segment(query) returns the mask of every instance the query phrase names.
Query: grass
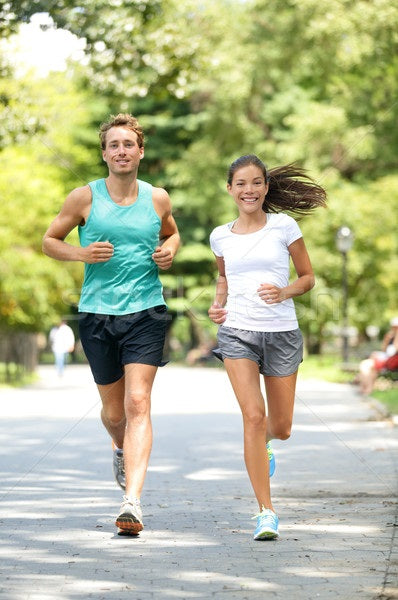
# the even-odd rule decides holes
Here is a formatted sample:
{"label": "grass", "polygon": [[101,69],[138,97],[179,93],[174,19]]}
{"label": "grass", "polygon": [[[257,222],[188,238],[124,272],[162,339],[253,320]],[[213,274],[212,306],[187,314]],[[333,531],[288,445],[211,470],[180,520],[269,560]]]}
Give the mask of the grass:
{"label": "grass", "polygon": [[354,377],[354,373],[343,371],[340,367],[341,361],[340,357],[329,355],[308,355],[300,366],[299,369],[299,378],[304,379],[319,379],[337,383],[348,383],[353,381]]}
{"label": "grass", "polygon": [[4,363],[0,363],[0,387],[19,387],[30,384],[36,381],[37,377],[36,373],[30,373],[25,371],[18,365],[14,363],[10,363],[6,366]]}
{"label": "grass", "polygon": [[[341,358],[330,355],[311,355],[306,357],[299,370],[299,377],[303,379],[309,379],[311,378],[324,380],[337,383],[349,383],[354,381],[355,376],[355,372],[348,372],[341,369]],[[393,382],[383,378],[377,380],[375,388],[371,396],[383,404],[390,414],[398,414],[398,382]]]}
{"label": "grass", "polygon": [[377,389],[372,392],[372,397],[376,399],[383,404],[390,414],[398,414],[398,387],[394,386],[389,389]]}

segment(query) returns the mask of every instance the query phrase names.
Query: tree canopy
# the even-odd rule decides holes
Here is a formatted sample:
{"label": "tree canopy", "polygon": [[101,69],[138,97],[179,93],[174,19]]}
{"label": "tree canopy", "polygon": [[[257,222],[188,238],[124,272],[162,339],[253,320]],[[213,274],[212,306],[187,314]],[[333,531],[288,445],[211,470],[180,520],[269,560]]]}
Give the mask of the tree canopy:
{"label": "tree canopy", "polygon": [[169,303],[175,314],[190,319],[186,343],[192,343],[192,330],[213,331],[205,316],[213,295],[215,267],[207,239],[212,228],[234,217],[234,206],[225,190],[226,169],[239,154],[256,153],[271,167],[296,161],[328,190],[328,207],[300,220],[317,277],[316,289],[296,302],[301,324],[310,346],[316,348],[341,319],[341,259],[334,243],[338,226],[348,224],[356,235],[349,259],[350,322],[363,332],[369,323],[384,327],[396,310],[397,262],[397,209],[398,175],[396,171],[398,92],[398,7],[387,0],[365,1],[332,0],[326,5],[313,0],[240,1],[236,0],[80,0],[38,1],[10,0],[1,8],[2,35],[10,36],[36,12],[48,12],[57,27],[66,29],[86,40],[87,65],[70,65],[66,73],[49,75],[46,79],[16,77],[0,53],[3,77],[0,86],[0,156],[5,167],[0,174],[0,189],[6,205],[0,222],[2,265],[0,314],[2,326],[40,328],[58,311],[72,310],[74,292],[65,303],[65,290],[79,289],[82,266],[53,263],[40,254],[40,238],[70,189],[104,174],[98,147],[97,128],[110,112],[129,111],[140,119],[146,134],[146,156],[140,167],[140,177],[169,190],[184,244],[170,273],[162,275]]}

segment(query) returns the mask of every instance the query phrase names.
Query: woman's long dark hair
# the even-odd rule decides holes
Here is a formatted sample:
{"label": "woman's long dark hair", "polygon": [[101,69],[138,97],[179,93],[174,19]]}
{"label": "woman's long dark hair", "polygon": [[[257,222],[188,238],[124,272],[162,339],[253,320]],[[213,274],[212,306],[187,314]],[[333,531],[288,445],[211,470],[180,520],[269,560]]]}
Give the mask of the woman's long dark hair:
{"label": "woman's long dark hair", "polygon": [[304,169],[293,163],[268,170],[263,162],[255,155],[245,155],[235,160],[231,165],[228,171],[228,185],[232,183],[233,177],[237,170],[246,166],[253,165],[260,168],[269,187],[263,206],[264,212],[279,212],[282,210],[287,210],[293,213],[302,214],[306,214],[318,206],[326,207],[326,191],[309,177]]}

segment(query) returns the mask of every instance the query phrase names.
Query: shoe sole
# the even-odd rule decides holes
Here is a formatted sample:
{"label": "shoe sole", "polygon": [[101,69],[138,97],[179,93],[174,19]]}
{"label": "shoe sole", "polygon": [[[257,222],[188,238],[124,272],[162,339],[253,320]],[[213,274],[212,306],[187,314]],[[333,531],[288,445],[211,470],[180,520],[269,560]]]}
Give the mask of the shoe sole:
{"label": "shoe sole", "polygon": [[137,535],[141,531],[143,530],[143,524],[130,515],[121,515],[115,520],[115,525],[124,533],[128,533],[133,535]]}
{"label": "shoe sole", "polygon": [[263,531],[256,536],[255,535],[254,540],[269,540],[276,539],[279,537],[279,533],[274,531],[268,530],[267,531]]}

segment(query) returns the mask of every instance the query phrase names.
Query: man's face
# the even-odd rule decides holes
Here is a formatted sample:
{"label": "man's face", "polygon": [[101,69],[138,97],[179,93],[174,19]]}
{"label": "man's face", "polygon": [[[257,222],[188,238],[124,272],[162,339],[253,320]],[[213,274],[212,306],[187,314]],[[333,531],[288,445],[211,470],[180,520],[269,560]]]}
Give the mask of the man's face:
{"label": "man's face", "polygon": [[144,155],[144,148],[138,146],[137,133],[126,127],[119,126],[113,127],[107,132],[105,140],[106,144],[105,148],[102,152],[103,158],[109,168],[110,172],[117,174],[129,174],[137,170],[141,159]]}

